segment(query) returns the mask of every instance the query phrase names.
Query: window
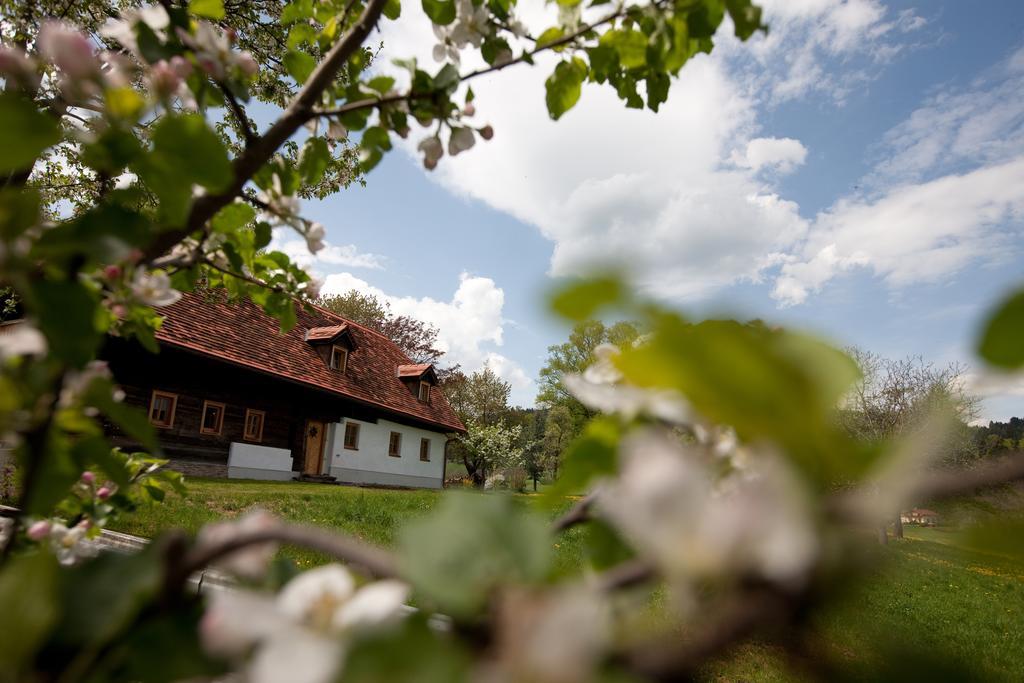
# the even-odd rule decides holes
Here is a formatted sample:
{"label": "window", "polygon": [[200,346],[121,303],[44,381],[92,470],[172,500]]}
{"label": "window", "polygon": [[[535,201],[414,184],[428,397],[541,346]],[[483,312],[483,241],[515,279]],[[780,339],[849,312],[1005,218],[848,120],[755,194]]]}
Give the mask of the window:
{"label": "window", "polygon": [[165,392],[154,390],[152,394],[149,416],[150,421],[153,425],[164,428],[170,428],[173,426],[177,400],[177,395]]}
{"label": "window", "polygon": [[360,425],[356,423],[347,422],[345,427],[344,442],[344,448],[352,450],[358,450],[359,433]]}
{"label": "window", "polygon": [[401,434],[397,432],[391,432],[390,435],[388,455],[392,457],[401,457],[400,451],[401,447]]}
{"label": "window", "polygon": [[422,438],[420,446],[420,460],[426,462],[430,462],[430,447],[431,443],[429,438]]}
{"label": "window", "polygon": [[225,404],[211,401],[204,401],[200,429],[200,433],[204,434],[217,435],[221,434],[225,409]]}
{"label": "window", "polygon": [[334,344],[331,349],[330,361],[329,365],[331,369],[336,369],[343,373],[346,372],[348,351],[343,347]]}
{"label": "window", "polygon": [[428,382],[422,381],[419,383],[419,387],[418,398],[420,402],[429,403],[430,397],[430,392],[431,386]]}
{"label": "window", "polygon": [[265,418],[265,412],[260,410],[246,409],[245,422],[243,438],[246,440],[258,442],[262,440],[262,436]]}

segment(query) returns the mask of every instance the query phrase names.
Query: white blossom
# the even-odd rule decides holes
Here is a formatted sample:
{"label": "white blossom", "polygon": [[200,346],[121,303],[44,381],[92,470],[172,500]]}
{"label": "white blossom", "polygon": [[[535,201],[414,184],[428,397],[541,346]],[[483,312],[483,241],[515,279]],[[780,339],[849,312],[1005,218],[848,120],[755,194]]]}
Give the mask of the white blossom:
{"label": "white blossom", "polygon": [[53,523],[49,533],[50,545],[60,564],[67,566],[76,564],[79,560],[94,557],[98,554],[98,548],[95,543],[86,538],[89,527],[88,523],[83,521],[70,528],[60,522]]}
{"label": "white blossom", "polygon": [[424,155],[424,166],[429,170],[435,168],[438,161],[444,154],[444,149],[439,137],[437,135],[425,138],[419,143],[418,148]]}
{"label": "white blossom", "polygon": [[306,296],[311,299],[315,299],[319,298],[324,282],[321,278],[311,278],[311,280],[306,283],[305,288]]}
{"label": "white blossom", "polygon": [[686,446],[665,430],[646,429],[628,436],[621,444],[622,474],[600,488],[599,505],[611,521],[641,553],[649,556],[669,575],[686,581],[754,573],[774,581],[797,581],[816,556],[817,546],[809,510],[793,474],[772,453],[759,453],[754,467],[716,479],[704,453],[698,446]]}
{"label": "white blossom", "polygon": [[327,138],[335,140],[342,140],[348,138],[348,130],[340,121],[333,119],[328,123],[327,134]]}
{"label": "white blossom", "polygon": [[315,254],[324,248],[325,229],[323,225],[317,222],[311,222],[306,227],[305,236],[307,247],[311,254]]}
{"label": "white blossom", "polygon": [[601,412],[622,414],[628,420],[640,415],[646,415],[677,424],[686,424],[694,418],[687,403],[679,393],[668,389],[649,389],[622,383],[623,376],[613,362],[620,352],[616,346],[609,344],[600,344],[594,350],[595,361],[581,374],[568,374],[562,378],[566,388],[587,407]]}
{"label": "white blossom", "polygon": [[299,214],[301,205],[299,199],[293,195],[287,195],[283,192],[280,178],[276,173],[272,175],[271,186],[259,192],[258,199],[267,206],[262,216],[269,221],[289,225],[302,232],[303,226]]}
{"label": "white blossom", "polygon": [[143,60],[138,44],[136,28],[140,22],[146,25],[161,41],[166,39],[166,31],[170,22],[169,17],[164,7],[158,4],[122,11],[120,19],[110,18],[100,27],[99,34],[104,37],[116,41],[127,49],[138,59]]}
{"label": "white blossom", "polygon": [[45,336],[36,328],[29,323],[21,322],[16,324],[8,326],[6,332],[0,335],[0,359],[11,356],[30,355],[41,355],[46,353],[48,346]]}
{"label": "white blossom", "polygon": [[354,578],[344,567],[334,564],[303,572],[286,585],[275,599],[241,591],[218,592],[211,596],[211,603],[199,627],[204,647],[212,654],[236,659],[251,654],[246,671],[249,683],[275,683],[286,680],[292,683],[325,683],[336,679],[341,670],[348,640],[352,635],[385,626],[400,618],[409,591],[406,585],[396,581],[381,581],[356,589]]}
{"label": "white blossom", "polygon": [[150,306],[159,307],[170,305],[178,301],[181,297],[181,293],[171,287],[170,277],[163,271],[148,272],[140,267],[135,272],[131,287],[133,293],[138,300]]}
{"label": "white blossom", "polygon": [[19,48],[15,47],[0,47],[0,76],[12,84],[16,84],[28,90],[35,90],[40,85],[40,78],[35,61]]}
{"label": "white blossom", "polygon": [[[206,525],[198,532],[197,543],[201,546],[216,546],[228,541],[243,533],[254,532],[275,528],[279,521],[270,513],[260,508],[254,508],[236,521],[221,522]],[[218,566],[239,576],[255,580],[264,576],[278,548],[278,543],[267,542],[247,546],[230,554],[218,561]]]}
{"label": "white blossom", "polygon": [[456,20],[447,26],[433,25],[434,34],[440,42],[434,46],[432,54],[434,59],[439,62],[449,60],[456,65],[460,64],[460,50],[469,45],[479,48],[485,38],[493,33],[493,28],[490,22],[490,15],[485,3],[481,3],[480,7],[474,6],[472,0],[459,0],[457,4]]}
{"label": "white blossom", "polygon": [[89,362],[83,370],[71,372],[66,376],[59,397],[59,405],[64,408],[73,405],[92,383],[95,379],[110,379],[112,375],[106,361],[94,360]]}
{"label": "white blossom", "polygon": [[224,81],[232,69],[236,69],[244,76],[253,76],[258,70],[258,65],[252,55],[246,51],[236,52],[232,51],[232,36],[207,21],[199,21],[196,25],[195,31],[191,34],[179,27],[178,34],[182,41],[192,49],[200,68],[216,80]]}
{"label": "white blossom", "polygon": [[449,141],[449,146],[448,150],[450,155],[454,156],[473,147],[475,143],[475,137],[472,129],[465,127],[458,127],[452,129],[451,135]]}

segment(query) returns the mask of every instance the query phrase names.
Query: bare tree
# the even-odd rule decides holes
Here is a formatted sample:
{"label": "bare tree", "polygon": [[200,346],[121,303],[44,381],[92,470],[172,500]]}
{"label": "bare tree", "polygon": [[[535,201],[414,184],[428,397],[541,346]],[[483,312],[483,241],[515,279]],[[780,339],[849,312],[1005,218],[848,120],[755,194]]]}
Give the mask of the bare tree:
{"label": "bare tree", "polygon": [[[876,443],[902,435],[921,425],[923,420],[941,410],[951,413],[962,428],[955,431],[942,458],[943,462],[961,465],[972,453],[968,424],[977,417],[978,399],[966,390],[966,367],[959,363],[938,366],[917,355],[895,360],[851,346],[847,352],[859,366],[862,376],[848,395],[840,411],[840,419],[845,430],[853,437],[871,443]],[[899,510],[895,512],[894,535],[898,538],[904,537]],[[885,543],[885,528],[879,530],[879,540]]]}

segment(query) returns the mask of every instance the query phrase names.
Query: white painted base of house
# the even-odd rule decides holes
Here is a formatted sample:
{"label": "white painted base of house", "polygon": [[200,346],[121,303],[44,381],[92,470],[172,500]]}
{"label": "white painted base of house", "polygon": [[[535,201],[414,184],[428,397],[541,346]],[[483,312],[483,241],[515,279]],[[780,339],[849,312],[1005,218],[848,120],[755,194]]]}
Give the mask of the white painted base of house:
{"label": "white painted base of house", "polygon": [[417,488],[433,488],[437,489],[442,487],[442,482],[439,478],[382,472],[376,472],[346,468],[331,467],[330,472],[340,483],[361,484],[374,484],[378,485]]}
{"label": "white painted base of house", "polygon": [[251,468],[228,467],[228,478],[233,479],[248,479],[274,481],[290,481],[301,473],[293,471],[285,471]]}
{"label": "white painted base of house", "polygon": [[232,442],[229,449],[228,468],[228,478],[251,479],[283,481],[291,480],[296,474],[292,469],[292,456],[289,450],[236,442]]}

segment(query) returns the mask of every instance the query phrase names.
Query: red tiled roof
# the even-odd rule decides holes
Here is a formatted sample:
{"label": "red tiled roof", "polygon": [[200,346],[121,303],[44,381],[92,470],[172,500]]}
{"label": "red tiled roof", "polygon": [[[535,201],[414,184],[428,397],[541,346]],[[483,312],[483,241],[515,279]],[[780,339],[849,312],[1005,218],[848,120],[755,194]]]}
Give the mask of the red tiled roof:
{"label": "red tiled roof", "polygon": [[[289,332],[280,335],[278,322],[249,300],[229,303],[218,293],[207,295],[184,293],[179,301],[158,311],[166,318],[156,337],[163,344],[186,349],[318,388],[452,431],[464,431],[464,427],[441,392],[436,387],[430,404],[419,402],[397,375],[396,367],[412,365],[409,358],[387,337],[319,308],[308,311],[301,305],[296,305],[297,325]],[[306,338],[307,332],[326,328],[337,330],[344,327],[352,337],[357,350],[350,355],[345,374],[330,369]]]}
{"label": "red tiled roof", "polygon": [[306,330],[305,337],[305,341],[330,341],[349,328],[347,324],[338,325],[312,328]]}
{"label": "red tiled roof", "polygon": [[429,364],[416,364],[398,365],[398,377],[417,377],[421,376],[433,366]]}

